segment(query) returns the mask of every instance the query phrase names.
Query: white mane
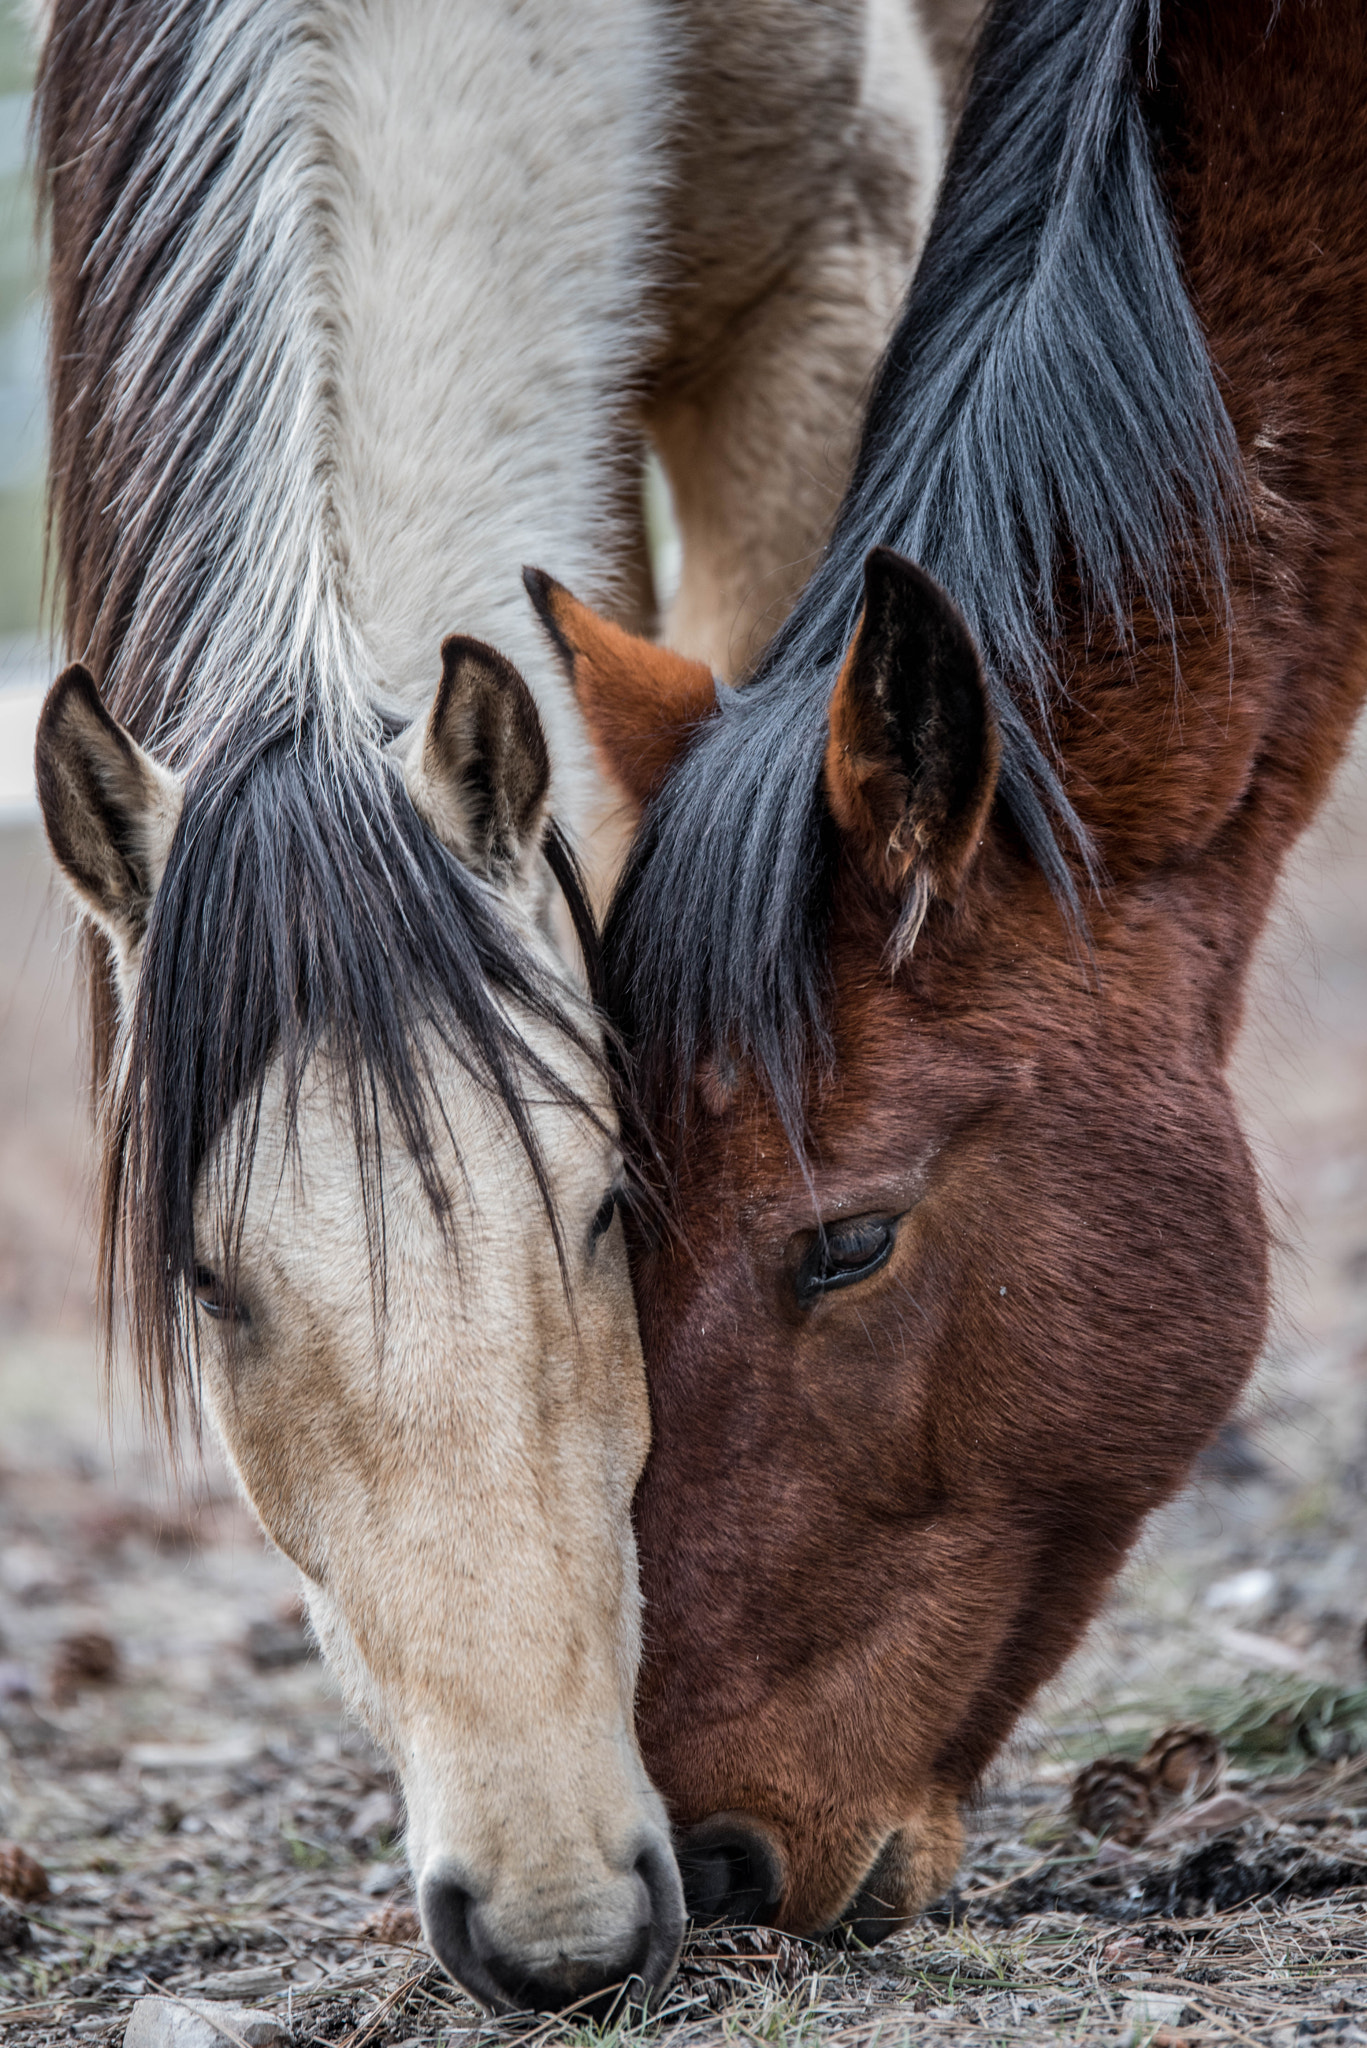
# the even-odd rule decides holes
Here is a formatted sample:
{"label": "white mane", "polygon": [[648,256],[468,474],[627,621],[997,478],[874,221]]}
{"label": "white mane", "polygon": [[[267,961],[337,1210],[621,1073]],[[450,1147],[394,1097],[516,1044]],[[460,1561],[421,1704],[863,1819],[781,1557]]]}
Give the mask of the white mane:
{"label": "white mane", "polygon": [[120,347],[109,401],[112,419],[137,420],[137,459],[122,472],[119,516],[148,566],[109,681],[158,749],[183,769],[242,708],[316,713],[336,745],[362,744],[378,697],[412,715],[434,691],[442,634],[457,629],[488,639],[518,663],[538,699],[554,761],[556,810],[581,827],[595,792],[579,720],[528,610],[517,572],[529,558],[601,596],[612,501],[614,424],[638,330],[668,46],[659,0],[535,0],[514,9],[497,0],[436,9],[427,1],[182,0],[164,14],[157,37],[186,36],[189,59],[104,233],[160,248],[160,269]]}

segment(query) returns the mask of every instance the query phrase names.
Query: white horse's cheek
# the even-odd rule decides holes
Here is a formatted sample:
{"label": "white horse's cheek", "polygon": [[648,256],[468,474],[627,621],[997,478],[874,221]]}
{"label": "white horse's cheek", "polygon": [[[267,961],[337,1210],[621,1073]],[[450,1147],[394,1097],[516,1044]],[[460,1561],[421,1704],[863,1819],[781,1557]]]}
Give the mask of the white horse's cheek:
{"label": "white horse's cheek", "polygon": [[[300,1103],[297,1169],[276,1159],[263,1135],[243,1223],[239,1288],[252,1313],[250,1336],[234,1355],[217,1330],[205,1333],[205,1383],[210,1407],[244,1491],[269,1535],[304,1572],[313,1627],[349,1702],[393,1756],[403,1783],[415,1877],[451,1872],[496,1915],[514,1949],[554,1938],[541,1925],[570,1924],[582,1901],[614,1922],[639,1843],[664,1827],[636,1747],[631,1710],[641,1627],[630,1499],[649,1439],[644,1381],[624,1251],[616,1242],[595,1259],[570,1239],[577,1314],[571,1315],[541,1202],[500,1110],[453,1083],[447,1097],[459,1159],[442,1162],[460,1196],[444,1231],[414,1170],[394,1146],[385,1180],[385,1276],[374,1285],[351,1134],[321,1065]],[[592,1217],[616,1168],[610,1144],[581,1119],[537,1109],[564,1216]],[[264,1096],[263,1129],[279,1128],[275,1077]]]}

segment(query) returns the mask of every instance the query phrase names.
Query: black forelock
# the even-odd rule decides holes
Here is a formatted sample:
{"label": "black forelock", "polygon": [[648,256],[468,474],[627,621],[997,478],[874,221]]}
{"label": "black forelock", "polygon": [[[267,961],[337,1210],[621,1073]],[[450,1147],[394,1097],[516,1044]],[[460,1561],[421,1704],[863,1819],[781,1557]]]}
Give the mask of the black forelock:
{"label": "black forelock", "polygon": [[1193,576],[1224,603],[1226,545],[1244,517],[1239,451],[1182,278],[1141,102],[1147,25],[1151,59],[1160,0],[997,0],[988,17],[928,243],[876,383],[851,484],[820,565],[750,681],[730,692],[650,806],[609,918],[605,944],[611,1009],[636,1055],[647,1099],[668,1114],[679,1109],[707,1044],[754,1062],[768,1082],[791,1138],[800,1145],[806,1073],[830,1054],[824,1017],[826,936],[833,845],[819,789],[830,692],[858,615],[865,556],[887,544],[928,568],[951,593],[977,637],[1002,738],[1000,798],[1075,928],[1083,921],[1078,881],[1092,878],[1089,846],[1045,745],[1053,694],[1057,572],[1074,566],[1086,606],[1128,635],[1132,603],[1144,602],[1171,635],[1180,595]]}
{"label": "black forelock", "polygon": [[[305,1073],[313,1054],[326,1051],[350,1115],[376,1285],[383,1290],[382,1120],[388,1119],[417,1168],[434,1211],[449,1228],[450,1196],[439,1162],[439,1140],[451,1136],[431,1063],[442,1048],[503,1106],[522,1146],[565,1267],[550,1180],[529,1113],[527,1088],[596,1119],[592,1106],[524,1042],[517,1018],[547,1021],[603,1072],[603,1055],[561,986],[516,936],[494,893],[451,855],[415,812],[395,763],[378,746],[350,746],[343,757],[292,727],[247,741],[239,733],[195,773],[154,905],[110,1114],[103,1213],[105,1309],[111,1314],[120,1275],[146,1391],[170,1419],[194,1366],[195,1188],[212,1146],[231,1125],[235,1135],[214,1191],[230,1269],[235,1259],[268,1066],[280,1059],[290,1144]],[[592,931],[574,858],[554,830],[547,850],[577,927]]]}

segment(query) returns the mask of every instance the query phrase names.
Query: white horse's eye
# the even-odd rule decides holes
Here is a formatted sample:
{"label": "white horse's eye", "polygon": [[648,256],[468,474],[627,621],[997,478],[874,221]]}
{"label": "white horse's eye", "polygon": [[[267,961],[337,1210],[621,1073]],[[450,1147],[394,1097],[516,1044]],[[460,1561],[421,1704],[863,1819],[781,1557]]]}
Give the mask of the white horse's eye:
{"label": "white horse's eye", "polygon": [[214,1320],[244,1323],[250,1320],[246,1310],[240,1303],[230,1301],[221,1278],[207,1267],[197,1265],[194,1276],[194,1296],[199,1307]]}
{"label": "white horse's eye", "polygon": [[611,1225],[618,1200],[618,1189],[614,1186],[607,1190],[591,1222],[589,1234],[589,1247],[591,1252]]}

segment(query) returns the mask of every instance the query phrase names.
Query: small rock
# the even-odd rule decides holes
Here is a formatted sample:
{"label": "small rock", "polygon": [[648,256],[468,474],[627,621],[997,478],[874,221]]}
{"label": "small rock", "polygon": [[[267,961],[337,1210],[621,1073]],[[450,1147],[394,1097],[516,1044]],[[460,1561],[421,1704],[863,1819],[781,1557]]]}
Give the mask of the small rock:
{"label": "small rock", "polygon": [[421,1941],[421,1923],[414,1909],[400,1906],[387,1906],[368,1916],[359,1929],[362,1938],[395,1945],[412,1945]]}
{"label": "small rock", "polygon": [[27,1918],[17,1907],[4,1898],[0,1898],[0,1953],[23,1951],[31,1946],[32,1938],[31,1929]]}
{"label": "small rock", "polygon": [[156,1996],[145,1996],[135,2001],[124,2037],[124,2048],[241,2048],[291,2048],[295,2037],[270,2014],[239,2006],[211,2005]]}
{"label": "small rock", "polygon": [[1205,1594],[1205,1604],[1210,1610],[1236,1613],[1241,1619],[1252,1620],[1261,1619],[1274,1604],[1278,1590],[1276,1577],[1269,1569],[1255,1566],[1212,1584]]}
{"label": "small rock", "polygon": [[38,1860],[16,1842],[0,1841],[0,1892],[15,1900],[25,1903],[43,1901],[51,1895],[51,1888],[48,1873]]}
{"label": "small rock", "polygon": [[1127,1999],[1121,2013],[1122,2040],[1131,2044],[1153,2043],[1159,2048],[1165,2048],[1159,2041],[1160,2029],[1166,2037],[1166,2048],[1174,2048],[1187,2006],[1186,2000],[1179,1995],[1139,1992]]}
{"label": "small rock", "polygon": [[368,1867],[361,1879],[359,1889],[366,1896],[382,1896],[397,1889],[406,1874],[404,1864],[378,1861]]}
{"label": "small rock", "polygon": [[119,1652],[112,1638],[105,1631],[90,1629],[68,1634],[58,1641],[50,1673],[51,1698],[58,1704],[69,1704],[85,1685],[112,1683],[119,1674]]}

